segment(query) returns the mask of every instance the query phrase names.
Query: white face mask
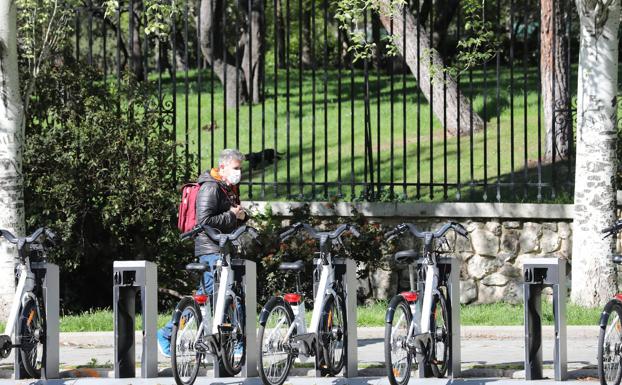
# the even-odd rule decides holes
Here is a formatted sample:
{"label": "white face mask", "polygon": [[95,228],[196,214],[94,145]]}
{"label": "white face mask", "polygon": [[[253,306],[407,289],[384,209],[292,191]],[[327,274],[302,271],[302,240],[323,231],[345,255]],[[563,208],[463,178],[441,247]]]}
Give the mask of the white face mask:
{"label": "white face mask", "polygon": [[241,170],[239,170],[233,169],[233,171],[232,169],[227,177],[227,179],[232,185],[236,185],[240,182],[241,178]]}

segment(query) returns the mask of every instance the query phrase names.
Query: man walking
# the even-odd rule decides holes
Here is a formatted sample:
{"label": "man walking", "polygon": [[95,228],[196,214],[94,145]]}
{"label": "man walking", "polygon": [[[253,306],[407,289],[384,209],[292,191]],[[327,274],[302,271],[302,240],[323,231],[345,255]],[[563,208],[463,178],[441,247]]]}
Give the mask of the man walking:
{"label": "man walking", "polygon": [[[230,233],[234,231],[247,219],[245,211],[240,205],[238,185],[241,179],[241,167],[245,156],[236,149],[225,149],[220,154],[218,167],[210,170],[201,175],[198,180],[200,188],[196,201],[196,212],[197,224],[204,224],[217,229],[224,233]],[[207,235],[201,232],[195,239],[195,255],[201,263],[209,264],[210,269],[204,273],[205,287],[209,296],[213,294],[213,269],[220,257],[219,248]],[[159,350],[165,357],[170,357],[170,343],[173,324],[170,320],[164,327],[158,330],[157,337]],[[198,288],[198,293],[202,294],[202,288]]]}

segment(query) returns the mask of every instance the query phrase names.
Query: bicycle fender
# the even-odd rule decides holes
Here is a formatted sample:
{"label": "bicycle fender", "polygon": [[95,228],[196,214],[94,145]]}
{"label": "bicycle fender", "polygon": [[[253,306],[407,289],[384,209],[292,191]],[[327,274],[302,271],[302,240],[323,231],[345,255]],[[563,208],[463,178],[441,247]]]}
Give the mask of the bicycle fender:
{"label": "bicycle fender", "polygon": [[196,304],[193,298],[189,296],[185,296],[179,302],[174,310],[172,318],[172,322],[175,326],[179,326],[179,322],[184,308],[186,307],[186,302],[188,301],[194,305],[197,315],[200,319],[198,321],[199,325],[202,321],[202,316],[201,312],[199,308],[197,308]]}
{"label": "bicycle fender", "polygon": [[277,305],[281,305],[285,307],[287,307],[288,306],[282,297],[278,296],[273,296],[264,306],[261,311],[259,317],[259,323],[261,326],[265,326],[266,322],[267,322],[270,311],[273,308]]}
{"label": "bicycle fender", "polygon": [[396,308],[401,301],[405,301],[403,297],[402,296],[398,294],[393,297],[389,303],[385,317],[385,323],[391,323]]}
{"label": "bicycle fender", "polygon": [[622,306],[622,302],[620,300],[616,299],[611,299],[605,306],[601,314],[599,325],[602,328],[606,328],[607,322],[607,317],[611,312],[614,305],[617,304]]}

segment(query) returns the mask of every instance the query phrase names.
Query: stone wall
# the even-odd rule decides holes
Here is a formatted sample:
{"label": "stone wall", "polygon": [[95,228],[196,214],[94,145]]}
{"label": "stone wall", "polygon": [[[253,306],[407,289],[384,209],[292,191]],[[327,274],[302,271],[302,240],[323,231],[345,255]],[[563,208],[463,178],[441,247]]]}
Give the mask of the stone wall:
{"label": "stone wall", "polygon": [[[559,258],[568,261],[567,271],[570,272],[570,265],[572,245],[572,224],[564,221],[550,222],[484,220],[463,222],[469,233],[469,239],[458,236],[456,240],[453,234],[449,235],[450,244],[454,244],[455,257],[460,260],[461,304],[474,303],[481,304],[502,301],[513,303],[522,302],[522,266],[525,259],[536,257]],[[388,269],[377,271],[367,280],[361,281],[360,297],[367,298],[386,299],[398,291],[409,289],[409,268],[391,263]],[[423,220],[411,221],[423,229],[438,229],[444,222],[435,223]],[[411,239],[400,244],[400,249],[416,247]]]}

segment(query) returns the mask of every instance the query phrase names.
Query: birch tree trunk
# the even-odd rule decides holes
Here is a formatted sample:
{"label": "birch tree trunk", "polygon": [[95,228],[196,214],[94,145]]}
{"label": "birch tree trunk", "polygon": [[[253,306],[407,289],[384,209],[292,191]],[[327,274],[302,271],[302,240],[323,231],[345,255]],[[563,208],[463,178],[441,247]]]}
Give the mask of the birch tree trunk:
{"label": "birch tree trunk", "polygon": [[617,166],[616,152],[617,140],[616,124],[617,119],[618,45],[618,32],[620,13],[620,0],[576,0],[581,24],[581,40],[579,58],[576,163],[572,264],[572,286],[571,301],[582,306],[602,306],[616,291],[616,275],[611,259],[614,248],[614,237],[603,239],[600,230],[613,224],[616,216],[616,189],[615,182]]}
{"label": "birch tree trunk", "polygon": [[[24,211],[22,165],[22,149],[24,137],[24,116],[23,103],[20,95],[17,53],[17,45],[16,6],[14,0],[0,0],[0,228],[5,229],[20,235],[24,235]],[[0,314],[3,321],[15,291],[14,280],[14,269],[17,253],[15,248],[11,246],[4,240],[0,240]]]}
{"label": "birch tree trunk", "polygon": [[[433,100],[432,105],[433,111],[436,117],[445,127],[450,135],[458,135],[458,115],[460,119],[460,136],[482,129],[484,124],[482,118],[473,110],[470,102],[458,89],[457,82],[449,76],[444,80],[442,71],[431,71],[432,68],[444,68],[443,61],[437,51],[429,51],[430,43],[430,37],[422,25],[418,27],[413,14],[408,10],[404,10],[402,5],[396,7],[396,11],[391,16],[389,10],[391,6],[391,0],[379,0],[380,5],[386,9],[380,13],[380,20],[387,31],[391,31],[391,17],[393,20],[393,34],[396,40],[396,45],[401,54],[405,57],[408,66],[415,77],[422,92],[428,101]],[[406,48],[402,42],[404,34],[406,34]],[[446,91],[442,90],[445,83]],[[445,120],[445,107],[446,109],[446,123]]]}

